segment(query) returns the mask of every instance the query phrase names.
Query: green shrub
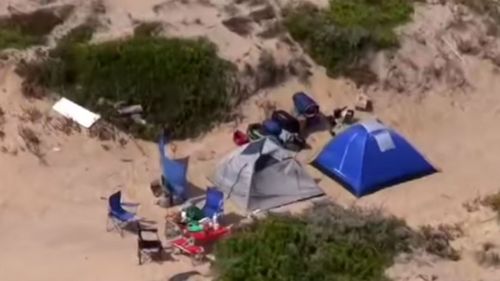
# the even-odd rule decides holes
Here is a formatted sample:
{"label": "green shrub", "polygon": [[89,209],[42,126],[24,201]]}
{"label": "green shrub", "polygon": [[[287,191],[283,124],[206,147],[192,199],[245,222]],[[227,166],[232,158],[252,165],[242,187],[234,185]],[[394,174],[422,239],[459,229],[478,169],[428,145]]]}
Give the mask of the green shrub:
{"label": "green shrub", "polygon": [[285,10],[285,25],[293,38],[300,43],[316,62],[326,67],[328,74],[332,76],[343,75],[353,77],[356,81],[362,84],[363,80],[356,80],[359,68],[367,66],[363,60],[366,53],[371,50],[396,46],[398,41],[393,29],[398,25],[408,21],[413,11],[413,7],[410,1],[406,0],[330,0],[330,6],[325,9],[320,9],[311,4],[305,3]]}
{"label": "green shrub", "polygon": [[377,211],[365,211],[358,209],[346,209],[334,204],[318,204],[300,217],[277,215],[271,216],[241,230],[228,239],[219,243],[216,248],[216,267],[221,281],[247,280],[251,281],[280,280],[331,280],[358,281],[387,280],[384,274],[385,268],[391,265],[396,254],[402,251],[409,251],[419,236],[407,227],[404,222],[392,217],[386,217]]}
{"label": "green shrub", "polygon": [[[36,80],[44,86],[51,88],[83,105],[101,113],[110,121],[120,128],[147,139],[153,139],[161,128],[165,126],[169,127],[174,137],[188,137],[196,135],[212,126],[214,122],[223,120],[228,117],[231,111],[231,94],[234,78],[233,66],[218,57],[215,46],[206,40],[171,39],[141,36],[123,40],[113,41],[94,45],[89,43],[73,42],[62,44],[52,53],[52,57],[37,66],[33,66],[39,76]],[[119,102],[126,104],[141,104],[144,109],[147,126],[139,125],[118,116],[113,106]]]}
{"label": "green shrub", "polygon": [[23,49],[36,44],[44,44],[45,36],[51,32],[54,27],[62,23],[72,10],[72,6],[63,6],[54,10],[44,9],[37,10],[31,13],[17,13],[10,16],[0,18],[0,50],[7,48],[12,48]]}

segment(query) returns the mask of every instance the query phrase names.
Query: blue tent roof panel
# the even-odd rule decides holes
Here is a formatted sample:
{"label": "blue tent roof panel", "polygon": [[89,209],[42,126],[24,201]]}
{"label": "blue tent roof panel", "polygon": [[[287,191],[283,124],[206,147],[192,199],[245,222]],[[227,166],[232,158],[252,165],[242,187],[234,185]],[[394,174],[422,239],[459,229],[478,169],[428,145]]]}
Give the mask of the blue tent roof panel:
{"label": "blue tent roof panel", "polygon": [[406,139],[393,130],[376,121],[370,121],[354,125],[330,141],[314,161],[313,165],[329,176],[341,182],[356,196],[362,196],[379,190],[385,187],[434,173],[436,170]]}

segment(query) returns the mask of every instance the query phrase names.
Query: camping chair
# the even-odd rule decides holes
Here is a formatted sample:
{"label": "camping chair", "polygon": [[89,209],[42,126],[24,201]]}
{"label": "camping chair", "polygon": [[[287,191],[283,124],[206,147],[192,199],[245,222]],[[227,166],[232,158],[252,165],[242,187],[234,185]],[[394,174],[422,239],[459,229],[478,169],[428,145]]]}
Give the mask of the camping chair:
{"label": "camping chair", "polygon": [[[131,225],[137,225],[140,219],[136,214],[136,212],[129,211],[123,208],[126,207],[132,207],[136,208],[140,205],[137,203],[131,203],[121,202],[121,191],[117,191],[108,198],[108,217],[107,226],[109,225],[110,220],[113,224],[113,228],[119,231],[120,235],[123,236],[123,229]],[[108,226],[107,231],[112,230]]]}
{"label": "camping chair", "polygon": [[[203,222],[207,220],[211,220],[215,215],[218,220],[223,214],[223,209],[224,195],[221,191],[214,187],[208,187],[205,195],[193,198],[188,201],[183,208],[183,212],[186,212],[186,218],[188,222],[193,221],[199,222]],[[205,200],[204,205],[200,209],[201,203],[204,198]]]}
{"label": "camping chair", "polygon": [[[163,254],[163,246],[158,235],[158,230],[155,228],[145,228],[138,223],[138,245],[137,252],[139,265],[141,265],[147,261],[152,261],[156,259],[161,259]],[[147,236],[153,237],[149,239]]]}
{"label": "camping chair", "polygon": [[219,217],[223,215],[224,209],[223,211],[224,196],[223,192],[219,190],[214,187],[209,187],[208,189],[207,187],[206,195],[205,204],[202,209],[203,212],[206,218],[213,218],[214,216]]}
{"label": "camping chair", "polygon": [[165,190],[165,194],[172,197],[174,200],[172,201],[180,201],[181,203],[187,200],[187,162],[183,162],[171,159],[165,155],[164,148],[166,144],[165,136],[161,136],[158,143],[159,147],[160,159],[162,171],[161,183]]}

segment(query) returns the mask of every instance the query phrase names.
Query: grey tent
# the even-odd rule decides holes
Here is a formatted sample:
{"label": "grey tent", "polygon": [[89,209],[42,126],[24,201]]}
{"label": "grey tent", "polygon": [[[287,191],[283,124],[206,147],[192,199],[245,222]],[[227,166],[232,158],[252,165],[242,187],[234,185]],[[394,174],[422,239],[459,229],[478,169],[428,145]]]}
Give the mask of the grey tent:
{"label": "grey tent", "polygon": [[213,180],[214,184],[241,208],[248,211],[269,209],[324,194],[314,181],[294,158],[292,152],[283,148],[272,138],[267,137],[258,141],[247,144],[227,156],[216,168]]}

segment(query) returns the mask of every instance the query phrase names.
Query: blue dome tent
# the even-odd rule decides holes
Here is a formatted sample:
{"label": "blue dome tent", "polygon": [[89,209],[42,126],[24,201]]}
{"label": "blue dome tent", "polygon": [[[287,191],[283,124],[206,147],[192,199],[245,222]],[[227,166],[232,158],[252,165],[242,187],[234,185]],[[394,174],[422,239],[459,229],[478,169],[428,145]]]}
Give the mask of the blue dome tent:
{"label": "blue dome tent", "polygon": [[345,186],[355,195],[359,197],[379,190],[385,187],[434,173],[436,169],[404,138],[396,132],[377,121],[374,120],[356,124],[340,134],[329,142],[324,148],[317,158],[313,161],[312,165],[330,177],[338,181]]}

